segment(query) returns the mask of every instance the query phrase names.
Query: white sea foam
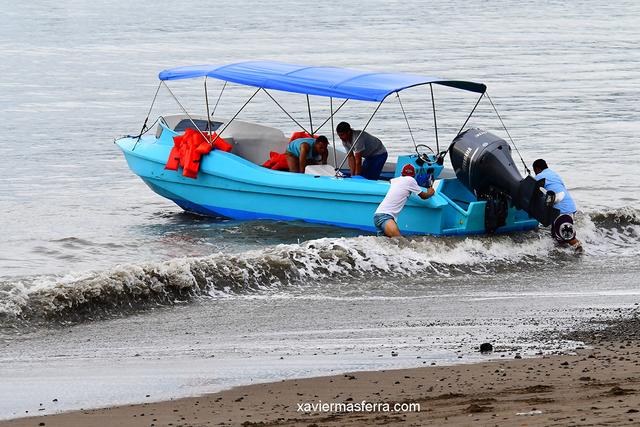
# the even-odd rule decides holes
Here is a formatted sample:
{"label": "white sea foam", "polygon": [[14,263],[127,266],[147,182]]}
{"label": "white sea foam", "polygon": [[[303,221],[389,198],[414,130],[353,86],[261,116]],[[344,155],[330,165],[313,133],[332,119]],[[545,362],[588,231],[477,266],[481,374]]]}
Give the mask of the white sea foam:
{"label": "white sea foam", "polygon": [[[0,283],[0,315],[10,318],[84,317],[87,313],[134,308],[151,303],[167,304],[205,294],[215,296],[251,294],[265,289],[285,292],[290,286],[300,286],[329,279],[338,282],[348,283],[363,277],[405,277],[427,272],[435,276],[448,277],[458,275],[491,274],[509,270],[512,265],[522,263],[532,266],[560,262],[571,254],[569,250],[557,248],[545,229],[520,235],[448,238],[418,237],[397,240],[371,236],[344,238],[322,238],[298,244],[282,244],[236,254],[217,253],[209,256],[178,258],[160,262],[120,265],[107,270],[71,273],[64,276],[42,276],[20,281]],[[634,208],[578,215],[577,225],[587,253],[599,256],[630,256],[639,254],[640,216]]]}

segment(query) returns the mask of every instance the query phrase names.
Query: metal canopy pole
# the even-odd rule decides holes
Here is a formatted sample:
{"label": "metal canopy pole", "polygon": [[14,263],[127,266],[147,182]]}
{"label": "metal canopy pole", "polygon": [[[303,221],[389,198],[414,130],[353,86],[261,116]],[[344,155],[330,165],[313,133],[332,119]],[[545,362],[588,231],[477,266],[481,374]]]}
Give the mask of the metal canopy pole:
{"label": "metal canopy pole", "polygon": [[205,75],[204,84],[205,97],[206,105],[208,126],[208,129],[207,129],[210,133],[214,130],[212,130],[211,116],[210,118],[209,105],[208,95],[207,84],[207,78]]}
{"label": "metal canopy pole", "polygon": [[336,170],[336,174],[337,176],[337,172],[341,169],[348,157],[351,153],[356,145],[357,142],[365,131],[368,126],[375,115],[384,101],[384,98],[378,105],[375,110],[366,123],[364,127],[360,132],[358,136],[352,145],[347,153],[347,154],[340,165]]}
{"label": "metal canopy pole", "polygon": [[330,118],[331,122],[332,138],[333,147],[334,155],[334,169],[337,165],[337,155],[335,141],[335,134],[334,123],[333,116],[334,118],[333,105],[333,99],[334,98],[330,97],[330,111],[331,115]]}
{"label": "metal canopy pole", "polygon": [[406,122],[412,140],[414,144],[414,147],[417,154],[417,146],[406,114],[400,97],[398,92],[396,92],[397,98],[401,107],[402,112]]}
{"label": "metal canopy pole", "polygon": [[234,115],[225,125],[220,132],[217,132],[215,137],[211,142],[212,145],[216,140],[220,138],[221,135],[231,123],[258,93],[261,89],[262,88],[258,88],[252,95]]}
{"label": "metal canopy pole", "polygon": [[304,127],[303,125],[302,125],[286,111],[270,93],[263,88],[261,88],[274,102],[289,118],[293,121],[305,132],[309,133]]}
{"label": "metal canopy pole", "polygon": [[203,137],[210,144],[212,144],[212,140],[211,142],[210,139],[206,137],[196,124],[185,108],[180,102],[168,86],[163,80],[162,82],[171,95],[194,126],[195,128]]}
{"label": "metal canopy pole", "polygon": [[313,132],[312,117],[310,105],[309,95],[307,94],[306,93],[306,98],[308,107],[308,111],[310,124],[310,135],[313,136]]}
{"label": "metal canopy pole", "polygon": [[507,128],[502,119],[490,97],[487,92],[486,95],[490,102],[495,112],[501,123],[511,142],[514,146],[521,161],[522,161],[525,170],[530,176],[531,172],[527,166],[527,165],[520,153]]}
{"label": "metal canopy pole", "polygon": [[315,129],[316,132],[326,125],[326,123],[330,121],[331,120],[333,127],[333,118],[347,102],[350,99],[345,99],[339,107],[334,111],[330,117],[325,120],[322,124]]}
{"label": "metal canopy pole", "polygon": [[225,81],[215,105],[211,114],[212,118],[214,115],[216,110],[222,95],[226,87],[227,83],[226,81]]}
{"label": "metal canopy pole", "polygon": [[430,83],[429,85],[430,87],[432,106],[434,121],[435,132],[436,144],[436,153],[440,153],[439,147],[438,130],[437,125],[436,110],[432,84]]}
{"label": "metal canopy pole", "polygon": [[[144,133],[147,123],[154,105],[161,86],[163,82],[162,80],[161,80],[157,88],[153,99],[147,115],[144,122],[139,135],[138,135],[136,143],[137,144]],[[135,145],[134,148],[135,150]]]}
{"label": "metal canopy pole", "polygon": [[258,88],[253,94],[228,122],[227,122],[223,128],[220,132],[216,134],[215,138],[212,140],[206,137],[196,124],[185,108],[180,102],[168,86],[163,80],[162,82],[167,89],[171,95],[194,126],[196,130],[200,133],[207,142],[211,145],[217,140],[224,131],[230,124],[248,104],[255,96],[259,92],[261,88]]}
{"label": "metal canopy pole", "polygon": [[483,92],[478,99],[472,110],[463,124],[457,133],[456,137],[460,134],[468,122],[475,111],[479,103],[484,96],[486,92]]}

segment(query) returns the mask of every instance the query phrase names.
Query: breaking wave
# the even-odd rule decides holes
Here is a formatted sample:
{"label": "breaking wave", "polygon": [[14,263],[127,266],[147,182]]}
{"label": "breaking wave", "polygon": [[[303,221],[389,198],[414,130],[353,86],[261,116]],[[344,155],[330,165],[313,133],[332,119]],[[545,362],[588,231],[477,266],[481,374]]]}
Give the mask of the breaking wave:
{"label": "breaking wave", "polygon": [[[530,269],[536,266],[570,262],[576,256],[568,250],[556,247],[544,229],[516,235],[448,238],[420,237],[399,240],[368,236],[345,238],[324,238],[297,244],[282,244],[237,254],[219,253],[199,258],[178,258],[165,261],[116,266],[104,271],[74,273],[63,276],[42,276],[0,283],[0,325],[17,321],[52,320],[75,321],[99,318],[105,314],[124,313],[155,305],[170,305],[202,296],[215,297],[241,295],[306,286],[311,283],[337,282],[352,283],[361,278],[399,278],[428,273],[433,276],[453,277],[457,275],[494,274],[504,271]],[[637,255],[640,241],[640,214],[638,210],[625,208],[616,210],[579,215],[577,223],[580,236],[585,245],[586,256],[608,254],[618,256]]]}

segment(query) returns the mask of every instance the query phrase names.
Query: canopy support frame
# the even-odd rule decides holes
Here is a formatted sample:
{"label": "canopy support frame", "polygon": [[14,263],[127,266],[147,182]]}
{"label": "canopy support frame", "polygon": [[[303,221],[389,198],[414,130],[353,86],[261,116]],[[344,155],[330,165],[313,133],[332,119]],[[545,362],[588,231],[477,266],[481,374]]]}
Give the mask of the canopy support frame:
{"label": "canopy support frame", "polygon": [[[330,121],[332,122],[332,128],[333,126],[333,118],[340,110],[349,100],[350,99],[345,99],[341,104],[336,110],[332,112],[331,116],[326,119],[322,124],[315,129],[316,133],[319,130]],[[332,97],[331,100],[333,99]]]}
{"label": "canopy support frame", "polygon": [[379,102],[376,108],[368,120],[356,139],[353,143],[340,165],[336,170],[336,176],[338,176],[340,170],[349,156],[351,154],[355,147],[357,142],[365,131],[368,126],[372,120],[383,103],[384,99],[383,100]]}
{"label": "canopy support frame", "polygon": [[300,123],[292,116],[286,110],[267,90],[263,88],[259,88],[258,90],[261,90],[265,92],[281,110],[295,123],[301,128],[304,132],[309,133],[301,123]]}
{"label": "canopy support frame", "polygon": [[502,119],[490,97],[488,93],[486,93],[487,98],[490,102],[490,103],[494,110],[499,120],[508,136],[516,151],[520,159],[521,160],[525,170],[528,175],[531,175],[531,172],[527,166],[527,165],[520,153],[507,128]]}
{"label": "canopy support frame", "polygon": [[135,150],[136,147],[141,138],[142,135],[148,130],[147,126],[148,120],[158,95],[160,88],[162,85],[162,80],[158,85],[151,104],[146,117],[143,123],[141,130],[139,134],[132,150]]}
{"label": "canopy support frame", "polygon": [[[335,111],[332,108],[330,117],[325,120],[316,128],[311,130],[312,132],[309,131],[287,111],[265,88],[261,88],[272,100],[291,120],[305,132],[311,135],[319,130],[323,127],[330,121],[332,122],[332,128],[333,126],[333,119],[335,116],[350,99],[345,99],[338,107]],[[332,97],[330,97],[330,102],[332,106]]]}
{"label": "canopy support frame", "polygon": [[472,116],[483,97],[485,96],[486,92],[483,92],[480,96],[476,102],[476,103],[463,124],[460,128],[455,137],[459,136],[462,131]]}
{"label": "canopy support frame", "polygon": [[314,133],[312,119],[312,114],[310,104],[310,99],[308,94],[306,94],[306,99],[307,103],[308,111],[310,126],[310,131],[309,133],[312,138]]}
{"label": "canopy support frame", "polygon": [[182,110],[187,116],[189,120],[194,126],[195,128],[206,141],[212,146],[213,142],[206,136],[204,134],[197,125],[191,116],[186,109],[178,99],[173,92],[163,80],[163,83],[165,87],[169,92],[174,99]]}
{"label": "canopy support frame", "polygon": [[435,136],[436,142],[436,153],[440,153],[439,146],[438,130],[437,121],[436,109],[434,95],[433,90],[433,86],[431,83],[429,84],[431,97],[434,123]]}
{"label": "canopy support frame", "polygon": [[211,114],[212,118],[215,114],[215,110],[216,112],[217,107],[227,85],[227,82],[225,81],[223,86],[221,90],[215,105]]}
{"label": "canopy support frame", "polygon": [[410,134],[410,136],[414,145],[414,149],[415,149],[417,154],[417,145],[411,128],[409,122],[408,118],[405,111],[398,91],[396,94],[398,100],[408,129]]}
{"label": "canopy support frame", "polygon": [[[332,139],[334,159],[334,168],[338,167],[337,166],[337,156],[335,140],[334,116],[333,107],[333,97],[330,97],[330,119],[331,121]],[[346,103],[346,99],[343,104]],[[334,169],[334,173],[336,169]]]}
{"label": "canopy support frame", "polygon": [[210,133],[213,132],[211,118],[209,108],[209,103],[207,85],[207,78],[205,75],[204,84],[205,98],[206,106],[207,118],[208,126],[207,124],[207,129]]}
{"label": "canopy support frame", "polygon": [[212,146],[215,142],[231,123],[249,103],[255,96],[259,92],[261,88],[258,88],[253,94],[234,115],[229,121],[225,124],[220,132],[216,132],[216,136],[212,139],[207,137],[200,129],[196,124],[191,116],[183,105],[182,105],[173,92],[163,80],[162,82],[184,113],[186,114],[189,120],[194,126],[200,135]]}
{"label": "canopy support frame", "polygon": [[215,143],[215,141],[221,137],[221,135],[233,121],[244,109],[256,95],[257,95],[261,88],[258,88],[252,95],[242,106],[226,124],[225,122],[225,124],[220,132],[216,132],[216,136],[214,138],[211,142],[211,144]]}

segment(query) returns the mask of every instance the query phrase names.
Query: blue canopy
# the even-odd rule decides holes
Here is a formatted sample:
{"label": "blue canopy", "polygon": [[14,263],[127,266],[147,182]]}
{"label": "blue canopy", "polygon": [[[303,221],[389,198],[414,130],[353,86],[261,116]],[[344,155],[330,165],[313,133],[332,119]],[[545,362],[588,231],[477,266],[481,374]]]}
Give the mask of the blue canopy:
{"label": "blue canopy", "polygon": [[382,101],[390,94],[411,87],[430,83],[448,86],[463,90],[481,93],[486,92],[486,85],[479,83],[455,80],[448,80],[432,77],[400,73],[367,72],[344,68],[320,66],[304,66],[272,61],[250,61],[220,66],[212,65],[203,65],[180,67],[165,70],[159,73],[160,80],[174,80],[201,77],[205,76],[239,84],[269,89],[320,96],[368,101]]}

